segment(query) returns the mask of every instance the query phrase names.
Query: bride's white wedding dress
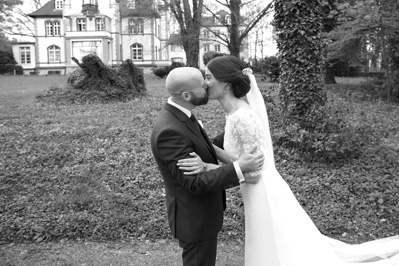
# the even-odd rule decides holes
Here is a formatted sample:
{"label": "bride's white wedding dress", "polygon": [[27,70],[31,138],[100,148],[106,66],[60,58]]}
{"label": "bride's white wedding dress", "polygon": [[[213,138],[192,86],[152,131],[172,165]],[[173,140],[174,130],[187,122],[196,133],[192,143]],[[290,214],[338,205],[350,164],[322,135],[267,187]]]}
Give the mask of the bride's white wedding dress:
{"label": "bride's white wedding dress", "polygon": [[[275,168],[272,145],[265,107],[258,88],[254,93],[253,88],[254,80],[251,76],[251,92],[247,97],[252,108],[241,108],[226,117],[226,122],[224,144],[225,151],[233,160],[238,158],[241,154],[250,150],[253,145],[259,147],[258,152],[263,152],[265,160],[263,170],[253,174],[260,175],[260,181],[255,184],[248,184],[242,183],[240,187],[245,209],[245,266],[353,266],[357,265],[368,266],[399,266],[399,236],[377,240],[358,245],[350,245],[340,241],[329,238],[321,234],[313,222],[298,202],[291,190]],[[258,101],[254,106],[253,100]]]}

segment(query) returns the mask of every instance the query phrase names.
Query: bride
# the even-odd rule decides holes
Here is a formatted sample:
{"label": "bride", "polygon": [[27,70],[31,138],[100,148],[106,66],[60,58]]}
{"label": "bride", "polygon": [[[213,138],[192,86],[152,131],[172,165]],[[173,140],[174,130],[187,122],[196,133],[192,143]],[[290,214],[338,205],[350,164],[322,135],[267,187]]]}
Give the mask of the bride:
{"label": "bride", "polygon": [[[266,108],[252,72],[243,61],[233,56],[225,56],[213,59],[208,63],[205,73],[205,77],[208,84],[209,99],[218,100],[226,114],[226,120],[224,142],[224,150],[215,146],[220,161],[225,162],[236,159],[245,152],[256,146],[258,153],[263,153],[265,158],[263,170],[248,174],[258,177],[258,182],[251,184],[244,182],[240,185],[245,211],[245,266],[353,266],[357,265],[370,266],[399,266],[399,236],[376,240],[357,245],[351,245],[322,235],[297,200],[287,184],[276,170]],[[219,167],[216,165],[204,164],[196,154],[192,153],[193,158],[184,159],[179,161],[180,168],[188,174],[198,174],[205,169],[209,170]],[[243,98],[246,94],[248,103]]]}

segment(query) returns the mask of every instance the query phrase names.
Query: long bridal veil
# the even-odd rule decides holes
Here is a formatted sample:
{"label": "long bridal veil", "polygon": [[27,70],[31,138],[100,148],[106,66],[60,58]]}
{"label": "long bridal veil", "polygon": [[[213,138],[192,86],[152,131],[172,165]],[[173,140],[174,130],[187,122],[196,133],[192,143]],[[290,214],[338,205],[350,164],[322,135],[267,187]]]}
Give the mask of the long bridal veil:
{"label": "long bridal veil", "polygon": [[[361,266],[399,266],[399,235],[396,236],[375,240],[360,244],[348,244],[344,242],[324,236],[321,239],[328,242],[328,246],[333,250],[338,259],[342,264],[336,266],[353,266],[357,265]],[[247,95],[247,99],[250,107],[258,116],[262,123],[264,131],[266,135],[266,145],[265,150],[271,153],[270,156],[273,156],[273,150],[268,117],[266,108],[263,97],[257,85],[255,77],[252,73],[252,69],[248,68],[243,70],[243,74],[248,76],[250,80],[251,88]],[[301,266],[307,266],[305,265],[298,265]]]}

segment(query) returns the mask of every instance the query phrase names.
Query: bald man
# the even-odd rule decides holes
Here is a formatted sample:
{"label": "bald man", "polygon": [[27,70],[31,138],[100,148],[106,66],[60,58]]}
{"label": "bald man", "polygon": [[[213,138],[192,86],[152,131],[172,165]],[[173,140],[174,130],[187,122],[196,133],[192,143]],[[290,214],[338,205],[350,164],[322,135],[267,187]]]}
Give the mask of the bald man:
{"label": "bald man", "polygon": [[208,100],[206,85],[201,72],[197,68],[183,67],[172,70],[167,77],[165,85],[170,97],[164,107],[160,112],[151,134],[151,146],[154,157],[164,181],[166,194],[166,201],[169,225],[173,236],[179,240],[179,245],[183,250],[182,257],[184,266],[214,266],[216,259],[217,236],[222,227],[224,210],[226,202],[224,189],[228,187],[237,186],[243,178],[243,172],[247,172],[260,170],[259,161],[263,159],[258,156],[250,154],[245,154],[235,161],[213,170],[205,171],[196,175],[187,175],[176,165],[179,159],[188,158],[191,152],[195,152],[206,163],[218,164],[216,153],[205,131],[198,124],[197,120],[192,118],[191,111],[197,106],[206,104]]}

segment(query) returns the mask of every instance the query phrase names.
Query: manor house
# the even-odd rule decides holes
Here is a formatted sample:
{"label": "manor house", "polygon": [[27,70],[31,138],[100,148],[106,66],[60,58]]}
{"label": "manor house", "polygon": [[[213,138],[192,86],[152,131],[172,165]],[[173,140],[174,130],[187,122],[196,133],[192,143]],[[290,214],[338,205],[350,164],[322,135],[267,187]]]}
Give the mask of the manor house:
{"label": "manor house", "polygon": [[[185,62],[185,53],[179,39],[178,28],[175,19],[163,0],[129,0],[125,1],[115,0],[51,0],[39,9],[28,15],[34,20],[35,42],[21,42],[13,44],[13,51],[16,61],[23,67],[25,75],[34,74],[44,75],[59,74],[69,74],[79,66],[71,59],[73,57],[81,61],[82,57],[90,53],[98,55],[106,65],[117,66],[127,59],[131,59],[137,66],[144,68],[146,72],[155,67],[169,65],[174,61]],[[228,31],[221,22],[229,19],[228,13],[221,11],[216,16],[204,17],[200,45],[200,54],[199,65],[203,69],[202,56],[206,51],[217,51],[223,53],[229,53],[227,47],[219,42],[214,36]],[[247,42],[244,41],[241,58],[247,61],[248,57]]]}

